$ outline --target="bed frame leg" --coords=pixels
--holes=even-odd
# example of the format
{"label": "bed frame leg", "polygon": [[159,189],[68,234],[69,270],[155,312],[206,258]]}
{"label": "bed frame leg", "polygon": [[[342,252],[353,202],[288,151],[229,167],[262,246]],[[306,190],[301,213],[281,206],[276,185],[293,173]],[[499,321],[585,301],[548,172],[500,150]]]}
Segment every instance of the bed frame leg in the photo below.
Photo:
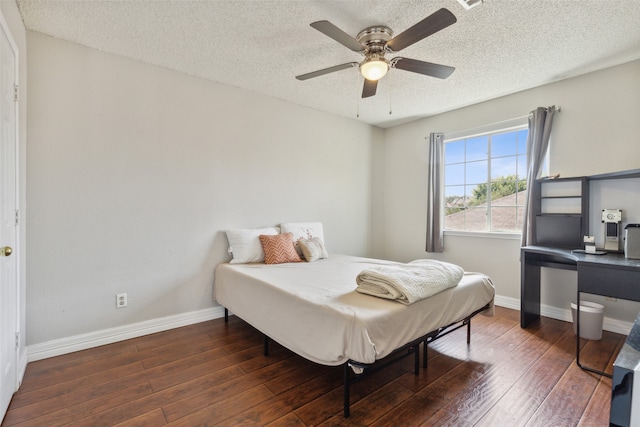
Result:
{"label": "bed frame leg", "polygon": [[268,356],[269,354],[269,337],[266,335],[264,335],[264,347],[263,352],[264,356]]}
{"label": "bed frame leg", "polygon": [[467,323],[467,342],[468,346],[470,344],[471,330],[471,321],[469,318],[469,321]]}
{"label": "bed frame leg", "polygon": [[424,340],[423,359],[423,367],[426,371],[427,368],[428,360],[427,356],[428,342],[427,340]]}
{"label": "bed frame leg", "polygon": [[343,401],[343,412],[344,418],[349,418],[350,414],[350,381],[349,364],[345,362],[344,366],[344,370]]}
{"label": "bed frame leg", "polygon": [[228,323],[228,310],[226,307],[224,310],[224,315],[225,323]]}

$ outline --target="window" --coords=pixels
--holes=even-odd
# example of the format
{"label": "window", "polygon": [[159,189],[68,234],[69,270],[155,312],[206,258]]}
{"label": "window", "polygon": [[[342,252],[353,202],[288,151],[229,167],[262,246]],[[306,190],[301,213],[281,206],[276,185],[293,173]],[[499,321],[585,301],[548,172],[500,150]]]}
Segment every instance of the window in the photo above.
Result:
{"label": "window", "polygon": [[506,129],[458,138],[444,139],[445,157],[445,180],[444,199],[445,219],[444,226],[445,230],[481,232],[521,232],[526,195],[526,143],[528,131],[527,126],[523,125]]}

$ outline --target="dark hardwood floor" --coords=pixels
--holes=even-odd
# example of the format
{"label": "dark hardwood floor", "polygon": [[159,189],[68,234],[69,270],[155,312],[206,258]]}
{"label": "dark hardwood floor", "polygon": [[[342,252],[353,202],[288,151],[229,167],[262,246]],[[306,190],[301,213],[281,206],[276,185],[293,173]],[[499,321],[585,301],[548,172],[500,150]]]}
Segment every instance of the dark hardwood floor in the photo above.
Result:
{"label": "dark hardwood floor", "polygon": [[[408,358],[352,386],[351,418],[342,417],[342,368],[316,365],[273,343],[269,357],[262,356],[262,335],[235,316],[227,323],[219,319],[40,361],[29,363],[22,386],[13,399],[2,426],[182,426],[215,425],[329,426],[333,425],[412,426],[608,426],[611,380],[580,370],[575,363],[575,337],[570,323],[544,318],[534,327],[524,330],[519,327],[519,312],[496,306],[496,317],[477,316],[473,319],[471,345],[466,345],[465,330],[461,329],[429,346],[429,367],[416,376],[412,372],[413,358]],[[601,341],[584,341],[580,360],[590,366],[611,371],[611,364],[625,339],[622,335],[605,332]]]}

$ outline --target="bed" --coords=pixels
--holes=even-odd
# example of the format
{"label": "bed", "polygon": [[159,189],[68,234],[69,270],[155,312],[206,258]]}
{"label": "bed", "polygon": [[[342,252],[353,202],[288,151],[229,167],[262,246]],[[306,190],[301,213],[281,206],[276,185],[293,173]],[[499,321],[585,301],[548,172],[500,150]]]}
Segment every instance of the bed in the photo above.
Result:
{"label": "bed", "polygon": [[364,269],[396,262],[334,254],[329,258],[316,261],[269,265],[261,263],[234,264],[222,263],[215,270],[214,299],[225,308],[225,316],[230,311],[254,327],[265,335],[265,355],[269,338],[308,360],[330,366],[344,365],[345,378],[344,415],[349,417],[349,386],[361,377],[368,368],[372,371],[382,362],[397,358],[398,354],[414,354],[416,374],[419,368],[419,344],[424,343],[424,364],[426,368],[426,344],[466,324],[469,341],[470,319],[478,313],[492,314],[495,290],[490,278],[480,273],[464,273],[459,285],[409,305],[356,292],[356,276]]}

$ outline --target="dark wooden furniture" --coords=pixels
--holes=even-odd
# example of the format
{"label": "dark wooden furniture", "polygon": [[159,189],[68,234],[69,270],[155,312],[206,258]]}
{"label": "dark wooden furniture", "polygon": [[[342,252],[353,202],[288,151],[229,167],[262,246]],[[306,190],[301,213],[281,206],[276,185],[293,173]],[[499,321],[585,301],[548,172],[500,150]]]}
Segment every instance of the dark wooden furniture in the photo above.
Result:
{"label": "dark wooden furniture", "polygon": [[533,245],[573,249],[583,248],[582,240],[584,235],[589,235],[590,189],[590,183],[594,181],[640,178],[640,169],[631,170],[587,176],[551,179],[537,179],[531,189],[533,197],[533,214],[532,223]]}
{"label": "dark wooden furniture", "polygon": [[[575,253],[567,249],[536,246],[526,246],[521,249],[521,327],[525,328],[540,317],[540,271],[541,267],[564,269],[577,271],[577,287],[576,306],[580,307],[580,293],[586,293],[635,301],[640,301],[640,260],[628,259],[619,253],[609,253],[605,255],[596,255],[581,253]],[[592,372],[610,377],[612,375],[586,367],[580,363],[580,310],[576,310],[576,361],[579,367]]]}
{"label": "dark wooden furniture", "polygon": [[582,239],[584,235],[588,235],[589,223],[589,182],[587,177],[578,177],[574,178],[542,179],[535,181],[533,191],[533,211],[535,215],[532,226],[535,245],[577,249],[582,247]]}

